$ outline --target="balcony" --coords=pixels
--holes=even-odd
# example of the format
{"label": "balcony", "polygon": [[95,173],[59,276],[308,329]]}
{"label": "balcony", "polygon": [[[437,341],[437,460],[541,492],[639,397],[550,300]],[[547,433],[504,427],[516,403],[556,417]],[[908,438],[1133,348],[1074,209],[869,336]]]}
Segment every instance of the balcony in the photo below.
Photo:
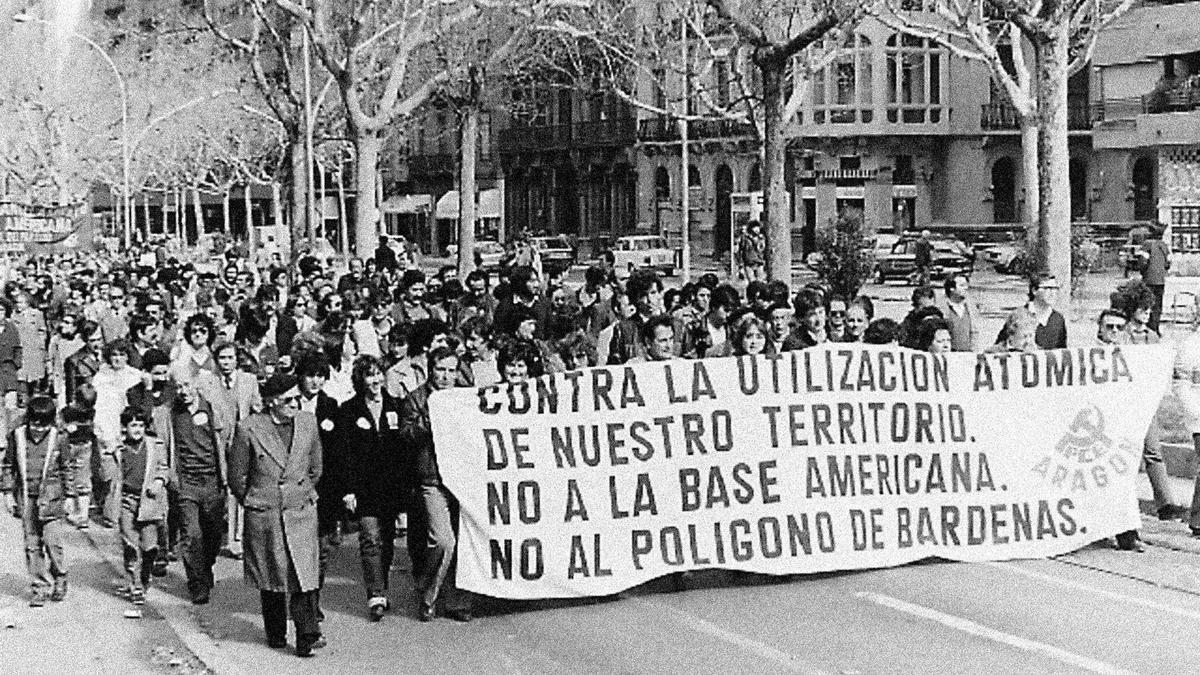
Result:
{"label": "balcony", "polygon": [[800,171],[798,175],[801,180],[806,180],[819,179],[827,181],[862,181],[875,180],[878,173],[878,169],[830,169],[826,170],[806,170]]}
{"label": "balcony", "polygon": [[631,118],[564,124],[533,126],[514,126],[499,132],[499,150],[503,153],[556,150],[590,147],[617,147],[632,146],[635,140],[635,120]]}
{"label": "balcony", "polygon": [[1188,112],[1200,109],[1200,77],[1195,76],[1170,88],[1148,94],[1142,97],[1142,112],[1149,114],[1180,112]]}
{"label": "balcony", "polygon": [[[986,130],[1020,130],[1020,117],[1015,108],[1006,101],[994,101],[981,106],[981,127]],[[1094,120],[1092,107],[1088,101],[1075,97],[1070,97],[1068,101],[1068,130],[1091,130]],[[1099,118],[1100,111],[1095,111]]]}
{"label": "balcony", "polygon": [[[756,133],[753,124],[730,120],[693,120],[688,122],[688,134],[690,140],[702,140],[752,136]],[[642,142],[676,142],[680,140],[678,121],[666,116],[639,120],[637,132],[638,140]]]}

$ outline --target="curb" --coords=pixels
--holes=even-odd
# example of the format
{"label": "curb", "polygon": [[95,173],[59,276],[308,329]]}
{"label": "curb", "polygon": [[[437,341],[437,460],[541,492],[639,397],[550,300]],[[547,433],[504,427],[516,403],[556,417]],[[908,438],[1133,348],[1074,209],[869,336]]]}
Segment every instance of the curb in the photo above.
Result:
{"label": "curb", "polygon": [[[200,632],[182,628],[184,617],[178,609],[160,601],[163,592],[152,583],[147,590],[145,608],[154,612],[163,620],[187,651],[187,655],[207,673],[221,672],[212,666],[222,659],[212,651],[213,647]],[[123,579],[125,574],[123,561],[112,550],[113,546],[106,546],[104,542],[98,542],[96,538],[97,526],[93,523],[88,529],[79,531],[119,578]]]}

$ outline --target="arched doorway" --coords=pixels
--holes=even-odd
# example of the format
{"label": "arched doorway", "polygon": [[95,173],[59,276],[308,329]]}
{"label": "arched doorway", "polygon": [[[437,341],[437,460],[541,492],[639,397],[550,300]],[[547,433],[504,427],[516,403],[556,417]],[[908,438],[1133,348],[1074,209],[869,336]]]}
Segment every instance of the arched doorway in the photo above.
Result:
{"label": "arched doorway", "polygon": [[991,183],[993,203],[993,223],[1012,223],[1017,222],[1015,195],[1015,165],[1012,159],[1008,157],[1000,157],[993,165],[991,171]]}
{"label": "arched doorway", "polygon": [[1087,161],[1082,158],[1076,157],[1069,160],[1069,172],[1070,194],[1071,198],[1070,207],[1072,221],[1086,220],[1088,209],[1087,186]]}
{"label": "arched doorway", "polygon": [[1156,162],[1154,156],[1144,156],[1136,159],[1133,164],[1131,174],[1131,181],[1133,189],[1134,213],[1134,220],[1155,220],[1157,216],[1157,205],[1155,185]]}
{"label": "arched doorway", "polygon": [[715,205],[716,211],[713,255],[718,256],[726,253],[730,250],[731,240],[731,195],[734,188],[732,171],[727,165],[723,164],[716,169],[714,180],[715,188]]}

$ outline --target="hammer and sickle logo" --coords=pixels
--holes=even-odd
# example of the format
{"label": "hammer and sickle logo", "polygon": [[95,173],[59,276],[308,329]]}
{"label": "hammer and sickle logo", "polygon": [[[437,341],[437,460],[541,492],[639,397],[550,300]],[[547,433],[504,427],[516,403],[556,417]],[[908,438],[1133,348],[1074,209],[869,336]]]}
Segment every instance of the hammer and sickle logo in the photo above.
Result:
{"label": "hammer and sickle logo", "polygon": [[1105,418],[1099,408],[1094,405],[1089,408],[1079,411],[1069,428],[1071,441],[1080,445],[1092,446],[1098,443],[1111,444],[1111,439],[1104,433],[1105,425]]}
{"label": "hammer and sickle logo", "polygon": [[1056,450],[1065,457],[1077,457],[1081,459],[1089,455],[1088,450],[1098,447],[1112,447],[1112,440],[1105,432],[1105,418],[1099,408],[1093,405],[1078,412],[1069,427],[1067,432],[1057,444]]}

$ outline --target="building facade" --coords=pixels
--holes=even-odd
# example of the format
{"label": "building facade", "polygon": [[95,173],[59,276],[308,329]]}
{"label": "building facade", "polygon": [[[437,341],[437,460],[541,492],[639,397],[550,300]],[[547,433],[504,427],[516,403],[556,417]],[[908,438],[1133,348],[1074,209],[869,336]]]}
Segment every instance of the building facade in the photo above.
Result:
{"label": "building facade", "polygon": [[1147,3],[1132,10],[1102,35],[1093,57],[1098,80],[1099,120],[1095,130],[1096,161],[1106,169],[1137,219],[1156,219],[1171,226],[1172,246],[1177,251],[1200,252],[1200,28],[1200,2]]}
{"label": "building facade", "polygon": [[636,121],[630,108],[596,83],[591,86],[539,86],[516,92],[508,127],[499,133],[499,156],[505,179],[505,222],[512,231],[571,235],[581,242],[583,256],[602,246],[613,237],[635,229],[637,184],[637,170],[634,151]]}
{"label": "building facade", "polygon": [[[986,66],[956,57],[932,41],[898,34],[875,20],[864,20],[817,69],[809,71],[792,120],[785,177],[789,190],[794,253],[799,256],[813,250],[816,229],[832,222],[847,209],[859,209],[872,229],[883,231],[1000,223],[1018,227],[1023,218],[1026,177],[1022,175],[1021,137],[1018,117],[1003,93],[995,88]],[[760,189],[759,143],[752,127],[732,122],[697,121],[689,125],[691,238],[693,255],[719,257],[727,254],[737,225],[729,205]],[[1098,112],[1091,68],[1069,78],[1069,101],[1071,212],[1075,221],[1120,222],[1135,220],[1134,203],[1126,197],[1128,152],[1100,159],[1093,156],[1093,126]],[[682,164],[676,121],[643,113],[638,122],[638,224],[643,230],[677,233],[680,229]],[[704,72],[718,98],[726,97],[721,79],[728,81],[727,68],[719,63]]]}

